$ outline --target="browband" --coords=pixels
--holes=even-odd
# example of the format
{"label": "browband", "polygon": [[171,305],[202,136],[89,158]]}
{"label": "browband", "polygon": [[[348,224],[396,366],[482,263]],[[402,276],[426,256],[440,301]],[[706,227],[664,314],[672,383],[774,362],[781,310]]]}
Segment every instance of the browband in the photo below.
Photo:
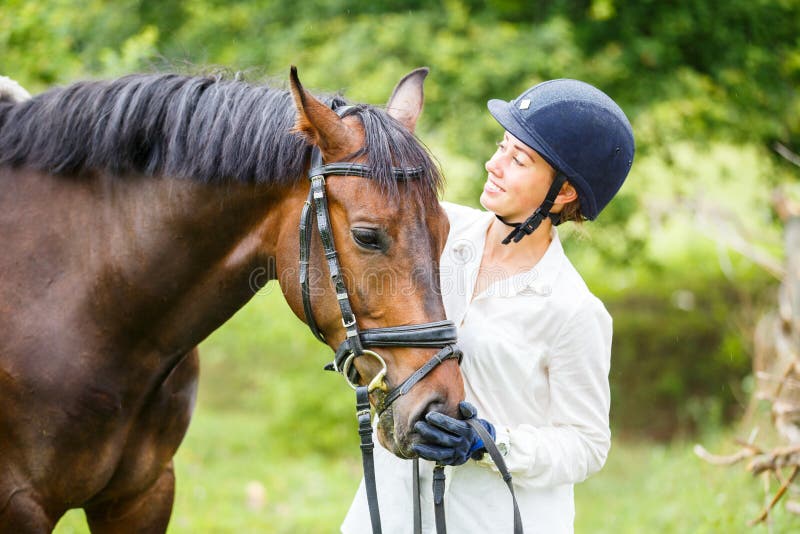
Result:
{"label": "browband", "polygon": [[[332,175],[343,176],[352,176],[370,178],[374,176],[374,171],[368,166],[363,164],[351,162],[337,162],[335,163],[323,164],[313,167],[309,172],[309,176],[328,176]],[[393,177],[397,180],[402,180],[415,179],[421,177],[424,173],[423,167],[407,168],[402,168],[392,167]]]}

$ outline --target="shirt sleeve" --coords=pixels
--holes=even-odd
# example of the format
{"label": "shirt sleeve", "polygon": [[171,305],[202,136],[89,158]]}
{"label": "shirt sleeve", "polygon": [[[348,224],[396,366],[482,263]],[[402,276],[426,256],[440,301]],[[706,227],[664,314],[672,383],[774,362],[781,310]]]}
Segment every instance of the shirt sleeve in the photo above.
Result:
{"label": "shirt sleeve", "polygon": [[[600,301],[593,297],[580,308],[561,327],[554,340],[547,368],[550,394],[549,425],[537,426],[528,424],[506,425],[499,421],[495,422],[498,442],[506,442],[508,450],[505,461],[517,484],[535,487],[546,487],[580,482],[600,470],[605,462],[610,446],[609,410],[610,406],[609,374],[612,326],[611,318]],[[480,462],[496,469],[488,454]]]}

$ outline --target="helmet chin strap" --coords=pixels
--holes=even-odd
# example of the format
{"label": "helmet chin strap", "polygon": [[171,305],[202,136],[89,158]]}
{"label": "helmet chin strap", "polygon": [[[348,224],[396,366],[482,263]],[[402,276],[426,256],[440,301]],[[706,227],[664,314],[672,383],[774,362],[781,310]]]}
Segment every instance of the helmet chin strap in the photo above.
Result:
{"label": "helmet chin strap", "polygon": [[497,219],[503,223],[515,229],[501,242],[506,245],[512,241],[517,243],[524,237],[534,232],[540,225],[545,218],[549,217],[553,225],[560,225],[560,214],[556,213],[550,213],[556,198],[566,180],[566,176],[559,172],[554,179],[542,204],[535,210],[533,214],[522,223],[512,223],[505,221],[501,216],[496,215]]}

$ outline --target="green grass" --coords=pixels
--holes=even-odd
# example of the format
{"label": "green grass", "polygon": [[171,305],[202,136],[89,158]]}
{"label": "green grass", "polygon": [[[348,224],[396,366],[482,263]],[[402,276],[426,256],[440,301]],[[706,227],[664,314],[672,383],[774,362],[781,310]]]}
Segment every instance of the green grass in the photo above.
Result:
{"label": "green grass", "polygon": [[[200,408],[176,460],[178,481],[175,509],[169,532],[176,533],[262,533],[335,532],[346,511],[361,475],[356,439],[348,439],[338,454],[305,453],[294,456],[275,441],[307,438],[288,429],[282,436],[274,436],[265,417],[258,413],[221,412]],[[707,464],[693,455],[690,443],[675,443],[667,446],[644,443],[615,443],[607,464],[601,473],[576,487],[576,532],[601,534],[676,533],[768,533],[765,526],[750,528],[745,523],[758,515],[764,495],[762,483],[747,473],[742,466],[720,467]],[[789,515],[779,503],[773,514],[773,533],[800,532],[800,518]],[[71,511],[56,530],[59,534],[87,532],[81,512]],[[264,487],[263,503],[248,503],[247,487],[254,482]],[[712,449],[731,447],[730,440],[716,439]]]}
{"label": "green grass", "polygon": [[[604,534],[673,533],[777,533],[800,532],[800,518],[785,511],[782,502],[772,511],[771,532],[766,526],[748,527],[746,523],[760,514],[765,495],[762,479],[754,477],[746,471],[743,463],[732,466],[713,466],[697,458],[692,451],[693,443],[677,442],[667,445],[647,443],[615,443],[605,468],[596,476],[576,487],[576,532]],[[715,452],[722,450],[732,452],[736,448],[729,433],[702,442],[705,446]],[[770,497],[778,487],[773,480]]]}
{"label": "green grass", "polygon": [[[198,404],[189,432],[176,458],[177,492],[170,533],[335,533],[352,499],[361,474],[352,392],[337,375],[322,373],[321,366],[331,356],[290,312],[276,288],[271,286],[201,346],[201,384]],[[769,532],[765,526],[750,529],[745,523],[758,514],[764,498],[763,483],[747,474],[742,466],[724,467],[710,466],[694,456],[688,441],[662,445],[615,440],[607,465],[601,473],[576,488],[576,533],[704,533]],[[779,504],[774,514],[772,533],[800,532],[800,518],[789,515]],[[88,533],[82,511],[71,511],[56,527],[57,534]],[[708,439],[706,445],[714,451],[733,449],[731,433]],[[263,488],[263,499],[249,502],[248,488]]]}

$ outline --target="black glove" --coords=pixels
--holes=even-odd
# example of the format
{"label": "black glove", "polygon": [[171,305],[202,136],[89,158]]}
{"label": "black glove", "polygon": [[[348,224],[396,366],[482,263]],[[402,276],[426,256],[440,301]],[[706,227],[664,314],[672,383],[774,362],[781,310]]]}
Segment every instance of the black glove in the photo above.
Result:
{"label": "black glove", "polygon": [[[437,412],[429,412],[426,416],[425,421],[419,421],[413,426],[422,438],[420,442],[413,445],[412,449],[422,458],[446,465],[461,465],[471,458],[477,460],[481,459],[485,451],[483,441],[474,429],[463,420],[455,419]],[[461,416],[465,419],[476,418],[477,412],[474,406],[466,402],[460,402],[459,409]],[[477,419],[495,440],[496,434],[493,425],[484,419]]]}

